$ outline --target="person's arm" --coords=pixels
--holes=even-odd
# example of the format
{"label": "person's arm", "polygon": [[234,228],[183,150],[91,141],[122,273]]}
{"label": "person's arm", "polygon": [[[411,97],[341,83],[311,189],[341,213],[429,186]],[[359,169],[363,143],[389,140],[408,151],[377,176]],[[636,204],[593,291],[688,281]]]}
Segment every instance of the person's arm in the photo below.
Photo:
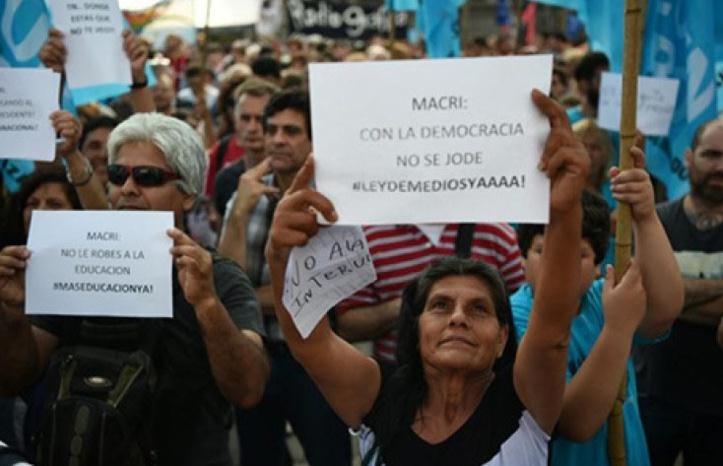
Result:
{"label": "person's arm", "polygon": [[236,195],[227,213],[218,246],[219,253],[235,261],[244,269],[246,269],[247,238],[246,234],[250,215],[262,195],[278,193],[278,188],[264,184],[262,179],[270,170],[270,160],[267,158],[257,166],[244,172],[239,179]]}
{"label": "person's arm", "polygon": [[245,408],[253,406],[261,399],[270,370],[268,362],[264,354],[260,335],[250,330],[238,330],[216,292],[213,280],[213,263],[211,254],[178,229],[171,229],[168,234],[174,241],[174,246],[171,251],[178,269],[178,278],[185,297],[195,311],[208,354],[214,378],[222,394],[234,405]]}
{"label": "person's arm", "polygon": [[256,295],[261,307],[263,314],[272,316],[275,315],[275,304],[273,292],[273,289],[271,285],[266,285],[255,288]]}
{"label": "person's arm", "polygon": [[56,154],[65,160],[69,182],[73,185],[84,209],[89,210],[105,210],[109,208],[105,190],[100,180],[96,177],[88,160],[81,154],[77,148],[82,129],[79,120],[66,111],[56,111],[50,116],[54,128],[61,140],[56,147]]}
{"label": "person's arm", "polygon": [[51,334],[33,326],[29,322],[24,311],[25,291],[24,287],[26,262],[30,254],[25,246],[9,246],[0,251],[0,396],[13,396],[21,394],[36,382],[44,370],[57,343],[57,338]]}
{"label": "person's arm", "polygon": [[135,34],[128,30],[124,30],[122,34],[124,50],[131,64],[132,84],[129,96],[130,103],[135,113],[146,113],[155,112],[156,110],[152,92],[148,86],[148,79],[145,71],[145,67],[148,56],[148,51],[146,47],[138,38]]}
{"label": "person's arm", "polygon": [[590,164],[589,157],[581,143],[574,136],[564,109],[539,91],[535,90],[532,96],[536,105],[550,120],[551,128],[539,166],[551,180],[550,205],[550,220],[545,232],[541,262],[541,270],[536,284],[535,295],[527,331],[520,344],[513,372],[514,387],[521,400],[540,426],[546,433],[551,433],[561,413],[564,391],[571,322],[579,307],[580,253],[582,214],[580,198],[585,187]]}
{"label": "person's arm", "polygon": [[633,146],[630,151],[633,162],[633,168],[622,172],[616,167],[611,168],[611,180],[613,196],[618,202],[628,203],[631,207],[631,214],[635,235],[635,258],[640,268],[647,296],[647,311],[638,331],[641,336],[651,340],[661,336],[668,330],[683,309],[684,289],[680,271],[667,235],[655,210],[654,194],[650,178],[645,169],[645,155],[640,148]]}
{"label": "person's arm", "polygon": [[336,214],[330,201],[320,193],[308,187],[313,177],[313,157],[309,156],[303,167],[297,174],[291,186],[277,207],[266,247],[266,257],[269,265],[276,306],[276,314],[286,340],[294,356],[302,365],[339,417],[349,426],[358,427],[364,416],[369,413],[381,387],[381,374],[378,364],[332,332],[326,316],[305,340],[301,337],[282,301],[285,272],[291,247],[305,245],[318,230],[316,214],[311,212],[309,206],[332,222],[336,220]]}
{"label": "person's arm", "polygon": [[679,319],[691,323],[705,325],[718,326],[723,318],[723,279],[684,279],[685,301],[683,312],[680,314]]}
{"label": "person's arm", "polygon": [[213,121],[210,110],[206,104],[205,92],[197,96],[195,108],[195,112],[200,121],[199,128],[199,132],[201,135],[204,142],[204,146],[207,150],[214,146],[218,139],[214,127]]}
{"label": "person's arm", "polygon": [[368,306],[356,307],[337,313],[337,332],[340,337],[347,341],[352,343],[362,341],[368,341],[377,339],[383,336],[395,328],[398,322],[401,302],[399,297],[391,300]]}
{"label": "person's arm", "polygon": [[62,32],[54,28],[50,28],[48,32],[48,38],[39,51],[38,56],[45,67],[50,69],[57,73],[64,73],[64,67],[67,57],[67,49],[64,44],[63,40],[64,36]]}
{"label": "person's arm", "polygon": [[592,349],[565,388],[563,407],[558,426],[560,434],[571,441],[584,442],[593,437],[606,420],[617,396],[620,382],[627,367],[634,334],[644,316],[646,303],[646,295],[638,263],[634,262],[619,283],[615,286],[615,273],[613,267],[609,265],[606,273],[603,294],[604,325]]}

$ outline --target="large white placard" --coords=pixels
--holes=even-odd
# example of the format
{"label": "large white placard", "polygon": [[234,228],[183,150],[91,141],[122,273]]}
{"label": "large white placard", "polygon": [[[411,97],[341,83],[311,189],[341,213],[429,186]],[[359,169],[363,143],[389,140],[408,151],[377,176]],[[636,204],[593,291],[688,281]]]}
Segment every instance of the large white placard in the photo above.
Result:
{"label": "large white placard", "polygon": [[[679,80],[675,79],[638,76],[638,97],[636,118],[637,126],[645,135],[658,136],[667,136],[671,125],[676,102],[679,85]],[[617,73],[603,73],[601,79],[600,96],[598,112],[598,125],[602,128],[619,132],[620,127],[622,92],[622,75]]]}
{"label": "large white placard", "polygon": [[122,29],[122,17],[117,0],[50,0],[54,26],[66,35],[64,40],[68,53],[65,67],[69,86],[72,89],[107,84],[131,84],[132,80],[131,76],[130,63],[123,49]]}
{"label": "large white placard", "polygon": [[55,157],[55,131],[49,118],[52,112],[59,109],[58,98],[60,75],[43,68],[0,68],[0,148],[0,158],[26,159],[44,161],[52,161]]}
{"label": "large white placard", "polygon": [[335,305],[360,289],[376,280],[376,274],[365,237],[360,227],[346,226],[323,227],[305,246],[292,249],[285,276],[283,302],[303,338],[307,337],[326,313]]}
{"label": "large white placard", "polygon": [[172,317],[172,289],[171,282],[172,256],[169,251],[173,243],[166,230],[173,227],[173,214],[169,212],[91,211],[34,211],[27,246],[31,252],[26,273],[26,313],[33,314],[146,317]]}
{"label": "large white placard", "polygon": [[552,56],[523,56],[498,58],[422,60],[310,65],[310,84],[317,188],[334,202],[341,224],[387,224],[515,221],[545,223],[549,217],[549,181],[537,168],[550,124],[532,103],[531,91],[535,88],[548,93],[551,80]]}

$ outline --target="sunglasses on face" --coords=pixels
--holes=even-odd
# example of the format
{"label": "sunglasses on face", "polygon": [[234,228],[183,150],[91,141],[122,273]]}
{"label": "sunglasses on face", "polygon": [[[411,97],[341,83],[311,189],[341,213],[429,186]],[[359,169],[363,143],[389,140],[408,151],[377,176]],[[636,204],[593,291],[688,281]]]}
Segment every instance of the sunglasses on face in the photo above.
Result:
{"label": "sunglasses on face", "polygon": [[110,183],[117,186],[122,186],[127,180],[130,175],[136,184],[143,187],[154,187],[161,186],[170,181],[182,179],[178,173],[171,172],[158,167],[148,166],[137,166],[133,167],[125,165],[113,164],[108,166],[108,178]]}

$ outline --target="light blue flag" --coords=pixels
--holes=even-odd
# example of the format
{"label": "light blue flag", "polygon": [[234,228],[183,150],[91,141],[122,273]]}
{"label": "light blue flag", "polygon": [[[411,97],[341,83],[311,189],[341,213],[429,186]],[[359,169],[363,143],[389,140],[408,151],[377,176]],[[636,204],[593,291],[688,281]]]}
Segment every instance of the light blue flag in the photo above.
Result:
{"label": "light blue flag", "polygon": [[721,16],[716,16],[716,12],[720,13],[719,0],[649,0],[643,56],[643,74],[651,76],[675,78],[681,81],[671,128],[668,138],[650,138],[647,146],[649,171],[666,185],[669,199],[676,199],[689,192],[688,175],[683,163],[685,150],[689,147],[694,133],[700,124],[716,117],[717,111],[715,80],[715,54],[714,21],[720,21]]}
{"label": "light blue flag", "polygon": [[537,3],[545,4],[578,11],[581,14],[581,4],[584,4],[586,0],[538,0]]}
{"label": "light blue flag", "polygon": [[459,24],[459,8],[464,4],[466,0],[420,0],[420,5],[417,15],[417,21],[421,21],[421,28],[424,32],[428,57],[433,58],[448,58],[460,56],[461,50]]}
{"label": "light blue flag", "polygon": [[577,17],[585,24],[589,42],[592,50],[605,53],[610,60],[611,70],[619,73],[622,69],[624,42],[624,0],[608,0],[604,1],[594,0],[541,0],[537,2],[577,11]]}
{"label": "light blue flag", "polygon": [[47,38],[49,26],[49,16],[44,0],[0,0],[1,19],[0,24],[1,31],[0,36],[0,66],[11,67],[35,67],[39,66],[38,52]]}
{"label": "light blue flag", "polygon": [[388,11],[417,11],[419,4],[419,0],[385,0],[385,6]]}

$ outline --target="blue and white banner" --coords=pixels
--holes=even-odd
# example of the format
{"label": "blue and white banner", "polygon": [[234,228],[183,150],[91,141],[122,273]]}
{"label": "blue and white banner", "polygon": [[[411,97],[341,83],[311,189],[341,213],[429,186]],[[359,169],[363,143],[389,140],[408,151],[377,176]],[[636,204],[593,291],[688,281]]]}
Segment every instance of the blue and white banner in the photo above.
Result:
{"label": "blue and white banner", "polygon": [[688,174],[684,164],[685,151],[690,145],[695,130],[703,123],[716,117],[718,106],[716,95],[715,68],[715,30],[714,21],[723,19],[723,6],[719,0],[649,0],[643,56],[643,75],[675,78],[680,80],[680,89],[670,132],[668,138],[650,138],[648,145],[648,163],[651,174],[665,183],[669,199],[677,199],[689,191]]}
{"label": "blue and white banner", "polygon": [[418,27],[424,32],[426,43],[427,55],[432,58],[444,58],[459,57],[461,53],[459,16],[459,9],[467,0],[419,0],[420,4],[417,14]]}
{"label": "blue and white banner", "polygon": [[0,0],[0,26],[1,30],[0,39],[0,66],[9,67],[34,67],[39,66],[38,52],[47,38],[50,24],[48,12],[44,0]]}

